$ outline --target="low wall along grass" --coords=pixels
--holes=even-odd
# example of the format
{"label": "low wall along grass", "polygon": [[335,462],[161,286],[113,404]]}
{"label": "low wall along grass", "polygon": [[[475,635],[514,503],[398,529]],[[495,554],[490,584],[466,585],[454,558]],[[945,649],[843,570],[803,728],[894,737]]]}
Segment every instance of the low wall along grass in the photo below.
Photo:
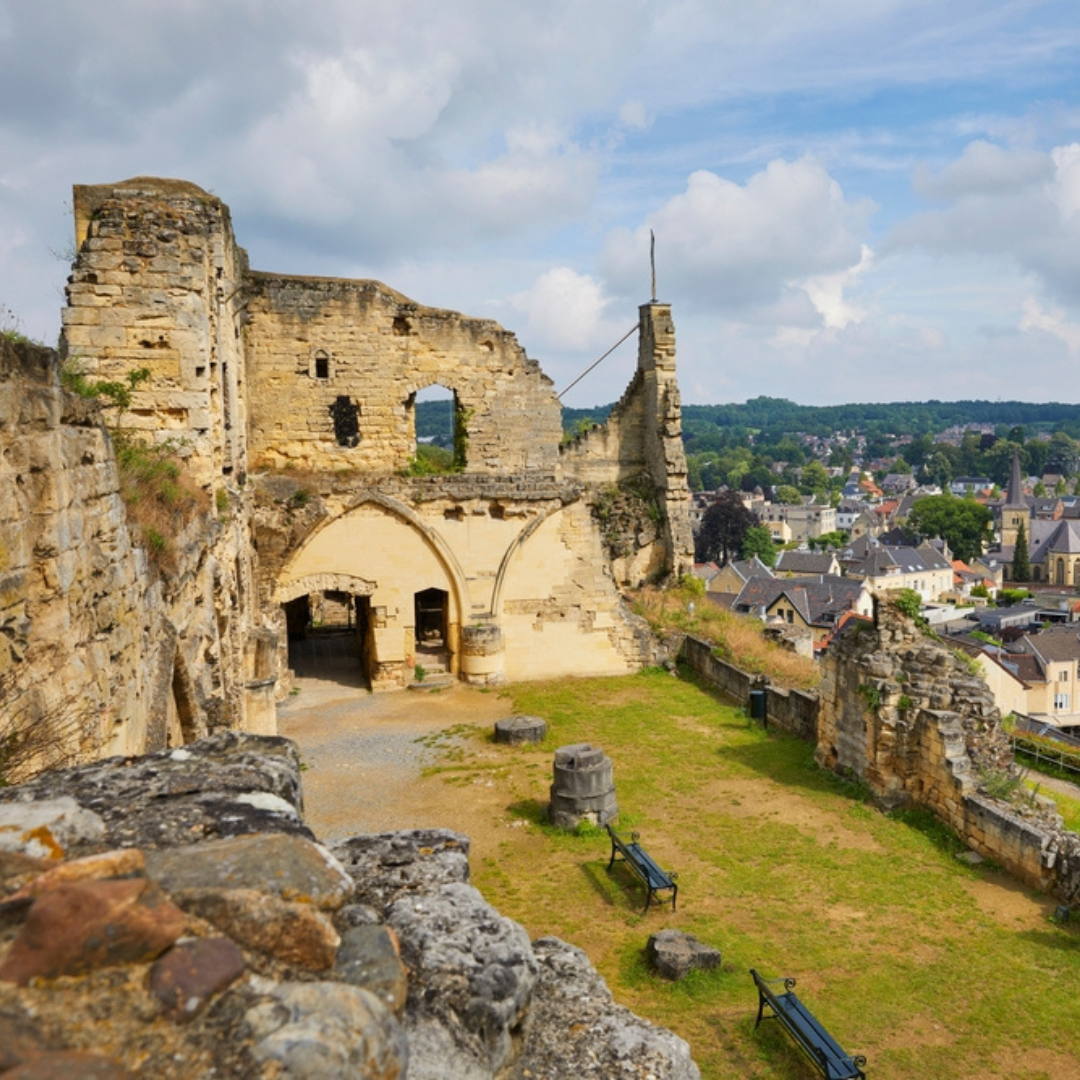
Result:
{"label": "low wall along grass", "polygon": [[[815,767],[810,744],[760,728],[690,680],[650,670],[633,677],[521,685],[508,691],[514,712],[543,716],[550,727],[545,743],[537,747],[496,746],[488,733],[473,728],[436,769],[448,783],[497,785],[505,840],[473,857],[473,880],[490,901],[536,936],[555,934],[585,948],[621,1003],[686,1037],[706,1078],[812,1076],[776,1024],[753,1031],[757,998],[747,969],[797,978],[797,992],[847,1051],[866,1054],[874,1080],[926,1077],[1080,1077],[1080,935],[1072,924],[1053,923],[1054,901],[1026,890],[990,866],[972,868],[956,859],[961,845],[926,812],[884,815],[868,804],[865,791]],[[613,760],[622,827],[640,830],[642,844],[664,868],[679,871],[679,911],[654,908],[644,916],[642,887],[624,868],[608,874],[609,842],[600,829],[568,834],[545,824],[554,748],[576,742],[598,743]],[[674,985],[650,972],[642,957],[648,934],[664,927],[682,928],[723,951],[722,969]]]}

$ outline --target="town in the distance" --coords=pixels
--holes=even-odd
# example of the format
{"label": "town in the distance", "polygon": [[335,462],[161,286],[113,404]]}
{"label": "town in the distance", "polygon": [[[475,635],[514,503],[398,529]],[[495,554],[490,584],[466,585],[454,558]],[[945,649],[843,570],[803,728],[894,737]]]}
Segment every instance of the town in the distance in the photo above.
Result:
{"label": "town in the distance", "polygon": [[[988,682],[1003,716],[1011,713],[1025,726],[1046,734],[1080,733],[1080,405],[1009,402],[937,402],[811,407],[765,396],[740,405],[684,407],[684,437],[693,502],[696,574],[704,583],[708,601],[763,619],[767,629],[807,655],[821,655],[847,621],[872,617],[874,595],[896,590],[913,612],[970,654]],[[566,410],[568,428],[602,418],[603,410]]]}

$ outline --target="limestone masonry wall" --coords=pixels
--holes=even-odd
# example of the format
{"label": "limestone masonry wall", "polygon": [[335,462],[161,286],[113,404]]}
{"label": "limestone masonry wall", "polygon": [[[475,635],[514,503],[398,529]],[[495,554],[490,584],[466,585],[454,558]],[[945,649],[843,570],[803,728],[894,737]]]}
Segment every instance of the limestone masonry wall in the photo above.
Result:
{"label": "limestone masonry wall", "polygon": [[[419,305],[381,283],[251,272],[222,201],[187,182],[144,178],[75,189],[77,257],[69,284],[63,336],[70,362],[101,378],[122,378],[145,367],[150,375],[117,423],[159,441],[172,439],[204,489],[238,509],[237,541],[243,544],[252,487],[259,503],[254,543],[265,556],[256,582],[254,559],[235,560],[236,590],[249,605],[239,620],[226,614],[225,638],[240,624],[279,634],[276,650],[259,644],[258,655],[276,660],[277,694],[284,692],[289,638],[306,634],[302,604],[321,610],[330,591],[339,610],[356,613],[358,665],[373,689],[400,687],[412,680],[424,634],[436,641],[449,674],[478,683],[564,674],[608,674],[634,670],[653,656],[643,626],[626,608],[618,588],[690,569],[692,550],[672,320],[668,305],[652,303],[640,309],[638,372],[608,426],[561,453],[561,408],[548,379],[508,332],[493,322]],[[434,384],[453,392],[456,474],[431,485],[401,483],[416,453],[416,394]],[[606,489],[620,484],[632,489],[639,508],[611,517]],[[275,494],[286,471],[309,478],[282,500]],[[439,631],[417,625],[421,597],[428,605]],[[296,513],[317,492],[319,513]],[[248,648],[241,633],[233,651]]]}
{"label": "limestone masonry wall", "polygon": [[[753,690],[765,690],[766,723],[814,742],[818,764],[866,782],[882,807],[925,806],[952,829],[971,850],[1000,864],[1031,886],[1049,891],[1072,906],[1080,906],[1080,836],[1065,829],[1050,800],[1027,796],[1017,780],[1010,747],[988,688],[952,651],[929,636],[886,601],[876,608],[876,626],[855,623],[833,643],[823,662],[823,678],[818,691],[807,693],[774,687],[712,654],[710,644],[686,636],[679,653],[692,669],[745,707]],[[993,797],[988,788],[996,781],[1016,790],[1012,798]]]}
{"label": "limestone masonry wall", "polygon": [[1049,890],[1072,905],[1080,902],[1080,835],[1067,831],[1048,801],[1026,796],[1018,781],[1014,798],[993,798],[990,786],[1015,776],[1012,752],[992,696],[984,681],[955,653],[931,637],[888,602],[877,601],[875,626],[860,626],[838,638],[824,661],[816,756],[821,765],[848,772],[866,781],[884,805],[925,805],[952,828],[972,850],[995,861],[1032,886]]}
{"label": "limestone masonry wall", "polygon": [[242,566],[250,547],[242,513],[225,522],[207,514],[173,538],[176,563],[167,579],[152,570],[138,535],[129,526],[111,441],[98,404],[62,389],[57,354],[39,347],[14,345],[0,338],[0,689],[0,729],[36,730],[37,764],[88,759],[112,753],[138,753],[184,742],[219,727],[265,727],[266,694],[249,701],[247,666],[252,668],[255,648],[243,628],[251,600],[241,595]]}
{"label": "limestone masonry wall", "polygon": [[[384,474],[405,468],[416,451],[413,406],[417,392],[436,383],[454,392],[464,429],[466,471],[504,475],[555,471],[561,434],[561,411],[550,382],[509,333],[495,323],[418,305],[378,282],[286,277],[253,272],[247,276],[245,342],[250,375],[251,456],[255,467],[292,464],[309,469],[354,469]],[[342,417],[355,417],[355,426],[343,431]]]}

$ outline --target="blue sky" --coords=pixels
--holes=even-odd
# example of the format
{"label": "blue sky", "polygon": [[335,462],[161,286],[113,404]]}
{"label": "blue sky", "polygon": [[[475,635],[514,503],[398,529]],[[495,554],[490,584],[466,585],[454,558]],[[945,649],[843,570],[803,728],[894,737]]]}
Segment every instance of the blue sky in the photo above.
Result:
{"label": "blue sky", "polygon": [[[394,0],[176,0],[165,6],[144,0],[0,0],[0,318],[49,343],[56,338],[71,239],[70,186],[149,174],[190,179],[225,199],[254,268],[287,272],[378,278],[422,303],[494,318],[511,330],[561,389],[630,328],[649,293],[648,233],[656,232],[659,298],[673,304],[684,402],[729,402],[768,393],[806,403],[964,398],[1080,401],[1080,6],[1073,0],[674,0],[663,4],[616,0]],[[587,405],[617,399],[634,366],[633,347],[626,345],[567,397],[568,404]]]}

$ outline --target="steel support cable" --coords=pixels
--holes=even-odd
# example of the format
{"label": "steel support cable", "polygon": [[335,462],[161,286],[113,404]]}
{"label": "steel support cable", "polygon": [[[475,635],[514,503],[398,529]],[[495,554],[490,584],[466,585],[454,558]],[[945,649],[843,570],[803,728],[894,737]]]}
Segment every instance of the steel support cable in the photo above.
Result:
{"label": "steel support cable", "polygon": [[582,373],[560,392],[555,397],[559,399],[582,380],[625,341],[640,328],[640,319],[630,330],[593,363],[586,369]]}

